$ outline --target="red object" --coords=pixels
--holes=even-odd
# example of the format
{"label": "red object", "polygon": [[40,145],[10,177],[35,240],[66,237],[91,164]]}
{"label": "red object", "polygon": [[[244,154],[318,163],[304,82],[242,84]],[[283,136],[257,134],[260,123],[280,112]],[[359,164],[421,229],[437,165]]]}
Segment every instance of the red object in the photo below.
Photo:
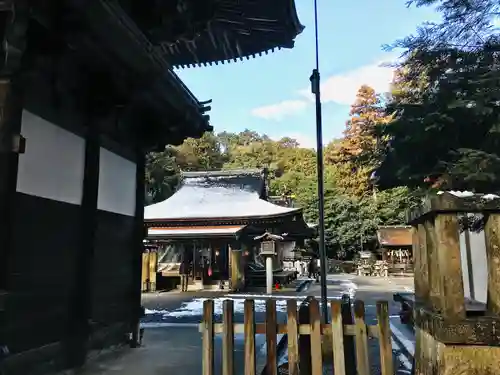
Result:
{"label": "red object", "polygon": [[212,276],[212,269],[213,268],[209,267],[208,272],[208,276]]}
{"label": "red object", "polygon": [[278,283],[275,284],[275,288],[276,290],[280,289],[280,284]]}

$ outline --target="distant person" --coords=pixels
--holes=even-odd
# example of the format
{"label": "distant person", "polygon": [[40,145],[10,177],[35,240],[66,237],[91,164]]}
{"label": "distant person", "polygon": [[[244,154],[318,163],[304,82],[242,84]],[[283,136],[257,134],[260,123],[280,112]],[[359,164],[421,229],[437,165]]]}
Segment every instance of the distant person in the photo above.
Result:
{"label": "distant person", "polygon": [[312,259],[311,259],[308,265],[308,277],[311,278],[316,278],[316,263],[314,258]]}
{"label": "distant person", "polygon": [[187,259],[183,259],[181,263],[179,271],[181,279],[181,291],[183,292],[187,292],[188,290],[189,271],[190,267],[190,263]]}

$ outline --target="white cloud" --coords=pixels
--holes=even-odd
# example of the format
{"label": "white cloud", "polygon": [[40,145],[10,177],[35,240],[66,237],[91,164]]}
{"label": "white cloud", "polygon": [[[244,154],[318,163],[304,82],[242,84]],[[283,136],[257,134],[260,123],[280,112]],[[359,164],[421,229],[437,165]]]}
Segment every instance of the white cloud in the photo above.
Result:
{"label": "white cloud", "polygon": [[[322,103],[331,102],[343,105],[351,105],[355,100],[358,89],[363,85],[367,85],[371,87],[378,93],[384,93],[389,90],[389,86],[393,78],[394,68],[388,66],[384,66],[384,62],[381,61],[329,77],[322,81],[321,90]],[[309,88],[300,91],[300,94],[306,97],[310,100],[314,100]]]}
{"label": "white cloud", "polygon": [[286,136],[287,137],[294,139],[298,142],[301,147],[306,148],[316,149],[316,140],[314,136],[310,136],[306,134],[300,133],[292,133],[281,136],[272,136],[271,138],[276,141],[280,140],[281,139]]}
{"label": "white cloud", "polygon": [[[394,73],[394,68],[387,65],[387,63],[396,61],[397,54],[389,54],[385,60],[380,60],[370,64],[348,71],[334,75],[322,80],[321,91],[322,103],[330,102],[350,106],[355,100],[357,92],[362,85],[367,85],[371,87],[378,93],[383,93],[388,92]],[[253,109],[251,113],[253,116],[269,120],[279,121],[286,117],[294,116],[304,111],[315,100],[308,87],[298,92],[304,99],[285,100],[278,103]],[[304,140],[304,144],[311,144],[310,142]]]}
{"label": "white cloud", "polygon": [[308,105],[307,101],[301,100],[287,100],[271,105],[256,108],[251,111],[252,116],[263,118],[267,120],[273,120],[278,121],[282,120],[285,116],[292,116],[297,114],[303,111]]}

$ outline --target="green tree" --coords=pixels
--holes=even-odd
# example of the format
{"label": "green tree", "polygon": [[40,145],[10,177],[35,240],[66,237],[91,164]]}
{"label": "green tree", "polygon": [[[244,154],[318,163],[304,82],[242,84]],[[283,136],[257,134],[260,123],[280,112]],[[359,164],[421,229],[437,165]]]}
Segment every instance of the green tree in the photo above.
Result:
{"label": "green tree", "polygon": [[395,95],[387,110],[395,113],[394,120],[384,128],[384,132],[391,140],[385,159],[379,171],[382,186],[408,185],[412,187],[490,191],[500,189],[500,182],[497,176],[500,169],[498,147],[500,143],[499,131],[500,115],[500,91],[498,87],[500,80],[498,54],[500,46],[487,44],[481,50],[471,51],[452,49],[415,53],[406,61],[405,66],[415,74],[409,76],[409,80],[424,76],[427,83],[422,89],[407,93],[402,101]]}
{"label": "green tree", "polygon": [[176,148],[178,152],[177,154],[176,161],[181,169],[187,171],[210,170],[215,170],[219,169],[224,165],[225,157],[222,151],[221,144],[217,136],[210,132],[206,132],[200,139],[189,138],[181,145]]}
{"label": "green tree", "polygon": [[180,169],[176,162],[176,157],[177,151],[171,147],[167,147],[163,152],[153,153],[149,153],[146,157],[146,167],[145,165],[146,175],[145,179],[146,187],[146,203],[149,204],[156,203],[164,200],[173,194],[177,185],[178,186]]}

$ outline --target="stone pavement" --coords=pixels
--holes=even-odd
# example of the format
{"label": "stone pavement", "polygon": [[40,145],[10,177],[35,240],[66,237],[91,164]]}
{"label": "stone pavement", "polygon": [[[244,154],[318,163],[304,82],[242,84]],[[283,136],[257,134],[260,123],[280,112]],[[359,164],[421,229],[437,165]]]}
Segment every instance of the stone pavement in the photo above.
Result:
{"label": "stone pavement", "polygon": [[82,370],[76,371],[66,371],[60,375],[79,375],[165,375],[177,373],[194,375],[201,374],[201,336],[197,329],[172,328],[146,329],[142,347],[134,349],[126,348],[117,349],[88,362],[86,367]]}

